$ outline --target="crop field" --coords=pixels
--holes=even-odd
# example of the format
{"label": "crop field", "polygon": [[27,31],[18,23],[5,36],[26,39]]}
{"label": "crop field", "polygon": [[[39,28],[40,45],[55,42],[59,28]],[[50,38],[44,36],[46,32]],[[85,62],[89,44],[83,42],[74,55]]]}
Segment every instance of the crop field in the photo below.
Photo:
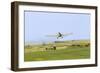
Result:
{"label": "crop field", "polygon": [[56,41],[52,43],[47,43],[39,44],[35,45],[37,44],[33,45],[25,45],[24,56],[24,61],[40,61],[55,60],[64,60],[79,59],[85,59],[90,58],[90,45],[89,40],[72,40],[70,41]]}

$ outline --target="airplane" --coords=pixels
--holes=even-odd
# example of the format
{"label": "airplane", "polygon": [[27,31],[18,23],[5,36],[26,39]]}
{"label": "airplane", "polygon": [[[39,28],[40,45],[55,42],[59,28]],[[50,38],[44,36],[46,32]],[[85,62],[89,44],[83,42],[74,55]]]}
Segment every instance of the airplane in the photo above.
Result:
{"label": "airplane", "polygon": [[47,35],[47,37],[56,37],[57,39],[62,38],[65,36],[72,35],[72,33],[69,33],[63,34],[60,32],[59,32],[55,35]]}

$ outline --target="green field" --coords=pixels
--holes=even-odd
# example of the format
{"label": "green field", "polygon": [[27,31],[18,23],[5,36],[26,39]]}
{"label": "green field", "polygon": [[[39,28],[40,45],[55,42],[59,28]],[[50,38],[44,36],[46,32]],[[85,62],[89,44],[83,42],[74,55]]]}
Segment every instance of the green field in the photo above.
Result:
{"label": "green field", "polygon": [[[64,60],[79,59],[85,59],[90,58],[90,45],[87,46],[88,43],[89,45],[89,41],[87,40],[79,40],[75,41],[67,41],[61,42],[57,43],[59,42],[47,44],[37,45],[25,46],[24,59],[24,61],[39,61],[54,60]],[[52,45],[56,45],[56,50],[54,50],[52,49]],[[50,48],[48,50],[44,49],[46,48]]]}

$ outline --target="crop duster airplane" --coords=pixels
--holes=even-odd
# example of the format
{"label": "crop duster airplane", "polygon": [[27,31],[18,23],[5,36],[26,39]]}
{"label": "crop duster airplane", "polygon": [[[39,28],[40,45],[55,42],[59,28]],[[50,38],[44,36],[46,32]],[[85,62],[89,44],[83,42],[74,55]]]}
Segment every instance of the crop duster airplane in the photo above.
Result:
{"label": "crop duster airplane", "polygon": [[63,33],[59,32],[55,35],[47,35],[47,37],[56,37],[57,39],[62,38],[65,36],[68,36],[73,34],[71,33],[61,34]]}

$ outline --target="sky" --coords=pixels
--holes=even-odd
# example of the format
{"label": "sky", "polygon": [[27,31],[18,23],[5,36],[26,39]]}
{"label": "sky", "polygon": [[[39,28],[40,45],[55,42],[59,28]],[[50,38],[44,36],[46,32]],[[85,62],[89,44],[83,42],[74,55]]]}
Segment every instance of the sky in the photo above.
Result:
{"label": "sky", "polygon": [[[26,44],[28,42],[43,42],[52,41],[67,40],[72,40],[85,39],[89,39],[90,37],[90,14],[74,13],[69,13],[65,12],[67,13],[55,12],[43,12],[39,11],[41,12],[37,11],[24,11],[24,21],[25,29],[24,33],[25,37],[24,36]],[[73,35],[65,36],[65,37],[61,39],[57,39],[56,37],[47,37],[47,35],[57,35],[55,34],[59,32],[63,33],[61,34],[66,33],[73,33]]]}

